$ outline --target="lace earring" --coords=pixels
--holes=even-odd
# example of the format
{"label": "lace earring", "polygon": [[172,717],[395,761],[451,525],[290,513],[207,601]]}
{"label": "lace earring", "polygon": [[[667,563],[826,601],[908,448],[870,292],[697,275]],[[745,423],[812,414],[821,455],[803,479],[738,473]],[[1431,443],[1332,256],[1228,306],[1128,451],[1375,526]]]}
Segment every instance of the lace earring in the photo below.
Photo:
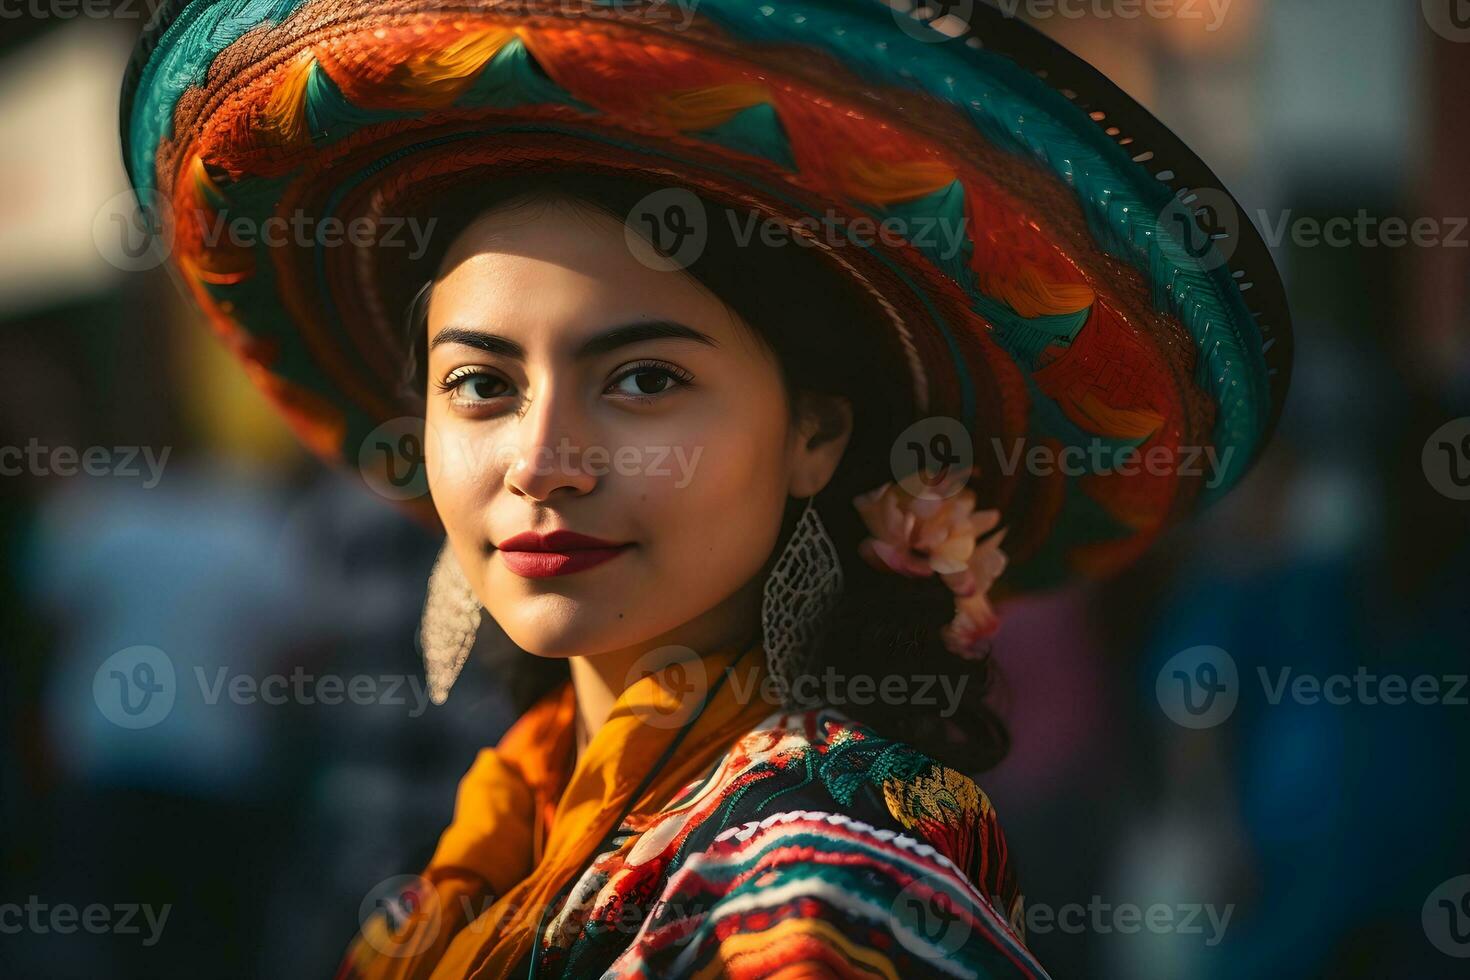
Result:
{"label": "lace earring", "polygon": [[469,585],[446,539],[431,571],[420,627],[420,639],[430,699],[435,705],[444,703],[472,648],[482,617],[482,607]]}
{"label": "lace earring", "polygon": [[843,574],[837,550],[813,505],[813,498],[808,496],[803,513],[764,585],[762,608],[763,641],[768,669],[778,684],[784,704],[790,705],[791,685],[812,650],[827,615],[843,590]]}

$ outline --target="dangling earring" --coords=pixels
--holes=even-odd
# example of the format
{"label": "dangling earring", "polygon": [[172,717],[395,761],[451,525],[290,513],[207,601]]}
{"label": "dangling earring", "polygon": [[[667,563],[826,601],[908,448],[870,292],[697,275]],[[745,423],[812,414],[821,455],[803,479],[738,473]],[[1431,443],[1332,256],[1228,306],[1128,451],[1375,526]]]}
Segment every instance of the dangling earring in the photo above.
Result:
{"label": "dangling earring", "polygon": [[420,638],[430,699],[435,705],[444,703],[472,648],[482,616],[482,607],[470,587],[446,539],[432,568],[421,619]]}
{"label": "dangling earring", "polygon": [[764,585],[762,609],[763,640],[769,671],[778,684],[784,704],[790,705],[791,685],[813,649],[827,614],[835,604],[843,588],[843,574],[837,550],[809,496],[804,511]]}

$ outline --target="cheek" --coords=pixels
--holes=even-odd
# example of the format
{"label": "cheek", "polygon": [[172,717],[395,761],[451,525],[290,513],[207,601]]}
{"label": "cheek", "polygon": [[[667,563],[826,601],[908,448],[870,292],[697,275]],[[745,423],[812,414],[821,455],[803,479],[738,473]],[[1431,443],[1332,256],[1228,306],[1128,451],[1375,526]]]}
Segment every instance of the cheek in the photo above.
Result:
{"label": "cheek", "polygon": [[670,433],[667,479],[645,481],[640,509],[655,525],[652,538],[660,546],[664,567],[709,577],[712,565],[722,570],[718,577],[753,575],[768,556],[779,531],[789,477],[785,459],[786,426],[784,416],[774,411],[730,411],[705,418],[682,433]]}
{"label": "cheek", "polygon": [[470,425],[443,413],[436,413],[431,410],[426,419],[424,454],[428,481],[436,510],[458,552],[467,556],[482,545],[488,531],[483,518],[494,488],[503,482],[502,452],[495,435],[497,426]]}

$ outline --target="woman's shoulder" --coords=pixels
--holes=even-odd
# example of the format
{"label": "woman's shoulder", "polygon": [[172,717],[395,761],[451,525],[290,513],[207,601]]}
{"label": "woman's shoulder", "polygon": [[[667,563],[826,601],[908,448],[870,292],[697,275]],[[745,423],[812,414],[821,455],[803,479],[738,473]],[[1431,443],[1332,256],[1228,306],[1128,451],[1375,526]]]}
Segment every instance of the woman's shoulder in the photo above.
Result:
{"label": "woman's shoulder", "polygon": [[973,779],[833,708],[774,712],[737,740],[709,773],[672,804],[692,824],[670,868],[658,915],[625,955],[623,965],[666,966],[678,975],[716,963],[731,976],[771,976],[777,964],[809,966],[813,976],[846,976],[881,967],[899,975],[1046,976],[1027,950],[1020,930],[1022,901],[993,809]]}
{"label": "woman's shoulder", "polygon": [[742,793],[728,811],[730,821],[744,825],[776,820],[797,810],[827,814],[834,825],[857,821],[883,832],[892,832],[933,848],[974,883],[987,885],[987,895],[1001,896],[1008,913],[1016,897],[1016,885],[998,816],[989,798],[972,777],[945,764],[908,742],[890,737],[835,708],[826,706],[799,711],[778,711],[767,717],[734,745],[726,757],[722,776],[733,785],[762,787],[762,791]]}
{"label": "woman's shoulder", "polygon": [[762,720],[733,745],[725,758],[730,769],[741,771],[778,769],[815,777],[798,783],[819,795],[825,794],[846,808],[855,807],[871,813],[881,810],[910,829],[930,820],[958,814],[993,815],[988,798],[972,778],[944,764],[911,743],[887,735],[833,707],[825,706],[805,710],[777,711]]}

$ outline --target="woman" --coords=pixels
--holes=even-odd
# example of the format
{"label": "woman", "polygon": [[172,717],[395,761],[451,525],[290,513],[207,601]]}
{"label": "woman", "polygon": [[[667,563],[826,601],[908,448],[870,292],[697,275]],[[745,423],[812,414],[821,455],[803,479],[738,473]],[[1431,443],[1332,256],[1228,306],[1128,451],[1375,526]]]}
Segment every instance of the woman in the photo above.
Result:
{"label": "woman", "polygon": [[[463,778],[452,821],[427,867],[372,900],[342,977],[654,976],[1044,976],[1024,942],[1022,900],[1000,828],[974,777],[1005,754],[1005,731],[986,703],[994,597],[1119,568],[1203,500],[1236,483],[1269,434],[1284,391],[1289,342],[1275,270],[1227,195],[1224,232],[1200,233],[1193,191],[1211,175],[1163,129],[1088,67],[984,7],[967,29],[865,0],[770,4],[709,0],[677,21],[664,5],[471,4],[445,8],[283,0],[258,4],[188,3],[144,40],[124,95],[126,154],[141,199],[158,210],[183,279],[214,324],[314,449],[355,460],[383,492],[431,509],[447,540],[431,580],[422,637],[432,692],[444,699],[486,611],[525,654],[524,714]],[[285,239],[232,231],[290,227]]]}

